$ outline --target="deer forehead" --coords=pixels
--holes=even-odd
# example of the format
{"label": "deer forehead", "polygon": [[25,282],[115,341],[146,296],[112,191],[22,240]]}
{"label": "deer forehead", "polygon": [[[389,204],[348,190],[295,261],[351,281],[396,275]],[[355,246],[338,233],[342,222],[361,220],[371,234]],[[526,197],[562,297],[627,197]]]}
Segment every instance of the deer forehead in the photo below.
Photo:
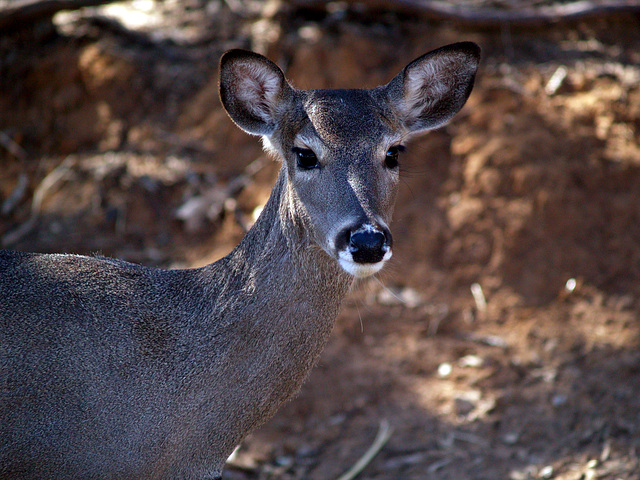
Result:
{"label": "deer forehead", "polygon": [[307,92],[302,104],[305,113],[308,120],[308,127],[300,131],[299,141],[309,141],[311,137],[315,137],[328,149],[343,148],[351,150],[359,146],[363,147],[376,148],[395,132],[399,130],[394,121],[394,114],[382,103],[376,100],[370,90],[317,90]]}

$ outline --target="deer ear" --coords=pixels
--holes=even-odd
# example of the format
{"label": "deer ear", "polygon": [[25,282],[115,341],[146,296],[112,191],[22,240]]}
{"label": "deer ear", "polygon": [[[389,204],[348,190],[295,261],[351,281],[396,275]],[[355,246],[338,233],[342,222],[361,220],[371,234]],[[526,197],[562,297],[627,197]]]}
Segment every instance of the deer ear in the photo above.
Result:
{"label": "deer ear", "polygon": [[407,129],[411,132],[418,132],[435,128],[443,125],[453,117],[464,105],[472,90],[480,58],[480,48],[472,42],[463,42],[446,46],[423,55],[406,66],[386,87],[390,100],[400,115]]}
{"label": "deer ear", "polygon": [[220,80],[219,85],[220,97],[225,109],[233,121],[242,129],[248,133],[256,135],[271,135],[276,127],[283,107],[292,91],[279,67],[269,60],[261,55],[248,51],[238,49],[229,51],[223,55],[220,61]]}

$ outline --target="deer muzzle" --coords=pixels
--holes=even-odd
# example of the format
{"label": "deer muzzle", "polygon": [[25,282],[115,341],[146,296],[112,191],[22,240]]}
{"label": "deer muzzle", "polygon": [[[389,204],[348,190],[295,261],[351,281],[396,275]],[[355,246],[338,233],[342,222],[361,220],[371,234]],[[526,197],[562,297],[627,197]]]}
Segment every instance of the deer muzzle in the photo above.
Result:
{"label": "deer muzzle", "polygon": [[339,262],[343,269],[353,276],[361,278],[376,274],[392,256],[392,237],[388,227],[380,225],[364,224],[357,227],[347,227],[338,236],[337,249]]}

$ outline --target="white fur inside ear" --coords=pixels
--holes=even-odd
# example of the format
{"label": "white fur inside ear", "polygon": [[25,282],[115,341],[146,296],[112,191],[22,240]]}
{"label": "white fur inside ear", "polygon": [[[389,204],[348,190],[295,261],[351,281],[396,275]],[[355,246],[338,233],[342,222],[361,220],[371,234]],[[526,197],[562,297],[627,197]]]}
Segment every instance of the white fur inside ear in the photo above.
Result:
{"label": "white fur inside ear", "polygon": [[245,106],[246,110],[267,123],[271,121],[277,102],[277,96],[281,89],[282,83],[280,77],[269,69],[259,64],[248,63],[238,67],[236,94],[237,100]]}
{"label": "white fur inside ear", "polygon": [[[467,58],[463,55],[449,54],[427,59],[410,67],[406,73],[404,84],[404,105],[406,118],[410,120],[423,116],[442,100],[453,95],[461,95],[456,91],[465,85],[460,78],[467,78],[472,71],[468,64]],[[434,128],[443,122],[437,122],[429,128]]]}
{"label": "white fur inside ear", "polygon": [[451,63],[444,59],[435,59],[430,62],[422,62],[422,64],[417,65],[408,72],[405,81],[405,105],[407,109],[406,115],[411,118],[420,116],[424,110],[428,109],[446,94],[450,88],[449,82],[446,82],[446,71],[445,64]]}

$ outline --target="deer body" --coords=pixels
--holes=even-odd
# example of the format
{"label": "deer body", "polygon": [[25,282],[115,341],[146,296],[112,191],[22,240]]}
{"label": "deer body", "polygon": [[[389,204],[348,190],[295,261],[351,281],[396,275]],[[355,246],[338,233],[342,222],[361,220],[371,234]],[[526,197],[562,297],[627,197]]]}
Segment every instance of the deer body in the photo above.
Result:
{"label": "deer body", "polygon": [[298,390],[325,345],[342,302],[354,279],[376,273],[391,256],[390,222],[398,178],[396,158],[400,143],[411,134],[443,124],[462,107],[471,89],[479,56],[478,48],[465,42],[438,50],[413,62],[388,85],[371,90],[337,90],[299,91],[290,87],[279,68],[259,55],[241,51],[228,52],[221,61],[221,99],[230,116],[244,131],[264,137],[267,147],[279,156],[283,164],[272,194],[259,219],[239,245],[226,258],[200,269],[168,270],[151,269],[108,258],[0,252],[0,479],[219,479],[227,456],[248,433],[274,414],[277,408]]}

